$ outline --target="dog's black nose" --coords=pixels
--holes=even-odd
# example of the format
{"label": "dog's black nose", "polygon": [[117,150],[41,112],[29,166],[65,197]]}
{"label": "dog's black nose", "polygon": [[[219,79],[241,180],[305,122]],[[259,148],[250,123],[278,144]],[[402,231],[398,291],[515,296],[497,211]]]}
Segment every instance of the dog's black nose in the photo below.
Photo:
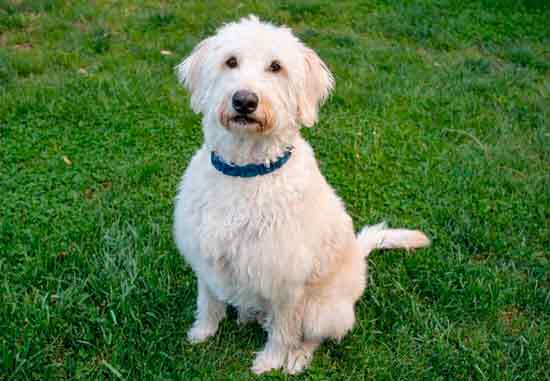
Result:
{"label": "dog's black nose", "polygon": [[235,92],[232,98],[232,103],[233,107],[238,113],[245,114],[249,114],[255,111],[258,105],[259,100],[257,95],[251,91],[245,90],[240,90]]}

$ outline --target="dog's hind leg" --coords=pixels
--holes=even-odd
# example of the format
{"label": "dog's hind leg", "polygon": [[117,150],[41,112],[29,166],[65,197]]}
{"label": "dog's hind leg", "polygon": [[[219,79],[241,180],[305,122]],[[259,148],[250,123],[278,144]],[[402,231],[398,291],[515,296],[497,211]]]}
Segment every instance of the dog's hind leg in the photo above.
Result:
{"label": "dog's hind leg", "polygon": [[320,303],[309,303],[306,312],[304,322],[304,339],[307,341],[321,341],[328,338],[338,340],[342,339],[353,326],[355,322],[355,318],[354,305],[352,301],[327,300]]}
{"label": "dog's hind leg", "polygon": [[199,279],[198,282],[198,291],[197,306],[196,319],[193,325],[187,334],[188,341],[192,343],[199,343],[204,341],[208,338],[216,333],[220,321],[225,317],[226,311],[226,305],[222,302],[216,299],[208,289],[206,284]]}

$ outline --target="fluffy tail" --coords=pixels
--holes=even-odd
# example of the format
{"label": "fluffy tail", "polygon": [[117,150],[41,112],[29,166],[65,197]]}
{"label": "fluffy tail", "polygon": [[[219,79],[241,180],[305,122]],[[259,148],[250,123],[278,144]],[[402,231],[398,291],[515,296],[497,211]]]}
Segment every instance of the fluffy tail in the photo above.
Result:
{"label": "fluffy tail", "polygon": [[364,256],[367,257],[374,249],[411,249],[429,246],[431,242],[426,236],[425,234],[418,230],[396,229],[388,229],[386,223],[384,222],[373,226],[365,226],[358,235],[358,240],[361,246]]}

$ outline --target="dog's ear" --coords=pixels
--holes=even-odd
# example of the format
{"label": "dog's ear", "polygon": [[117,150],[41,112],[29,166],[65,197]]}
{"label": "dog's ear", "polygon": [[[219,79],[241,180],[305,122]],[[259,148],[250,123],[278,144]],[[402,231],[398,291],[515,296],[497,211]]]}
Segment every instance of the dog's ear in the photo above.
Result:
{"label": "dog's ear", "polygon": [[199,43],[193,50],[190,55],[183,60],[175,69],[179,82],[187,89],[191,96],[190,104],[193,111],[199,114],[200,110],[200,101],[202,97],[199,90],[201,86],[202,78],[205,70],[204,63],[204,59],[212,43],[213,37],[210,37]]}
{"label": "dog's ear", "polygon": [[300,91],[298,109],[301,123],[307,127],[312,127],[317,121],[319,107],[325,102],[334,86],[334,81],[333,76],[327,66],[311,48],[304,47],[305,75],[303,87]]}

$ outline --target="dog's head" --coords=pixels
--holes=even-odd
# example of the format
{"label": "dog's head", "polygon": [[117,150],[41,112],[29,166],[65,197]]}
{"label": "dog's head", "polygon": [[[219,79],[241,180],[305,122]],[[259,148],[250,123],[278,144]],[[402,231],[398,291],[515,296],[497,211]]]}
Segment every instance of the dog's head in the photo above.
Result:
{"label": "dog's head", "polygon": [[229,23],[220,28],[215,35],[200,42],[186,59],[177,66],[177,74],[180,81],[191,94],[191,108],[198,113],[202,113],[205,119],[205,127],[219,128],[234,134],[246,134],[267,135],[290,129],[296,130],[302,125],[310,127],[316,123],[319,107],[328,96],[334,84],[332,75],[327,67],[314,51],[307,47],[294,36],[289,28],[276,26],[261,22],[254,15],[234,23]]}

